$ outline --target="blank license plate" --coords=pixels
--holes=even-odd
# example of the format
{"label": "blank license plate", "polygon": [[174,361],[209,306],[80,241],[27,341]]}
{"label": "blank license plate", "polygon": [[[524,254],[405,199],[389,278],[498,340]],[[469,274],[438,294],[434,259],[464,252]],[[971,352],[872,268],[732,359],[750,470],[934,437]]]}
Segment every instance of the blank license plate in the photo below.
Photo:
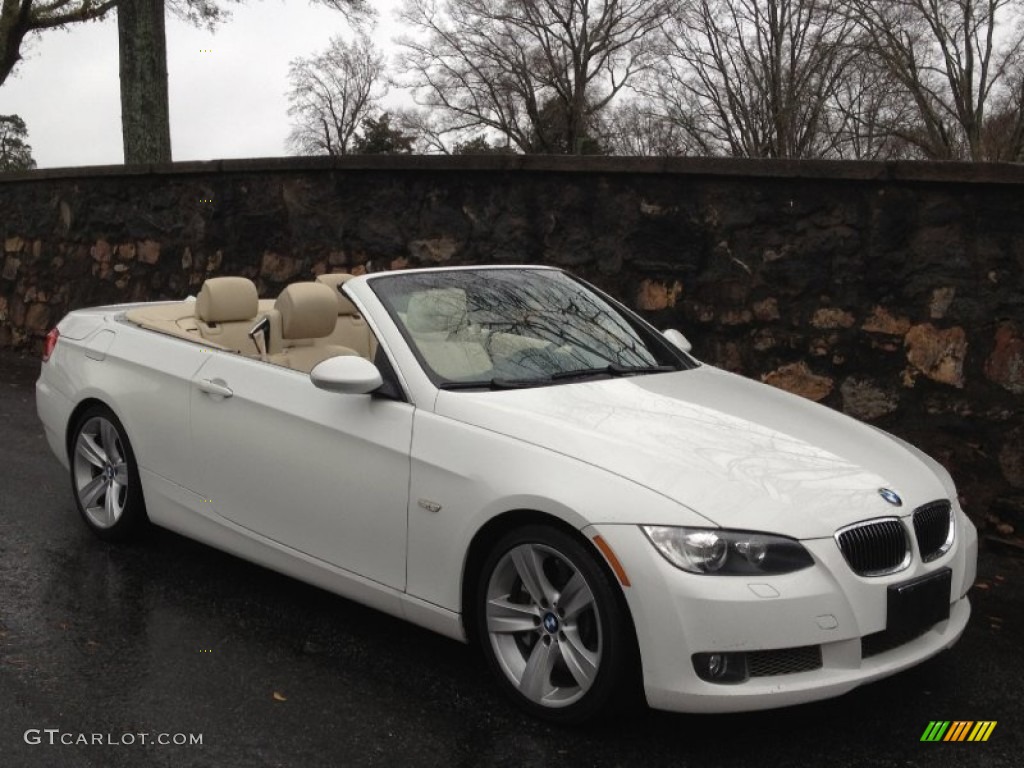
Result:
{"label": "blank license plate", "polygon": [[887,631],[912,634],[925,631],[937,623],[949,618],[952,571],[948,568],[944,568],[939,571],[909,582],[888,586]]}

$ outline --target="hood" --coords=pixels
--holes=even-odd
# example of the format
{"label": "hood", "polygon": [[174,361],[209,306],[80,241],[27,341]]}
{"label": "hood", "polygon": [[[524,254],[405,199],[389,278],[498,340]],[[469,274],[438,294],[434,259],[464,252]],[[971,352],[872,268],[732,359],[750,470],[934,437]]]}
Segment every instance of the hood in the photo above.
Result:
{"label": "hood", "polygon": [[[436,413],[589,463],[668,497],[722,527],[772,532],[804,539],[827,537],[846,524],[876,517],[909,514],[920,504],[949,496],[941,479],[925,460],[883,432],[800,397],[705,365],[689,371],[581,382],[519,390],[480,392],[441,391],[435,406]],[[904,500],[901,508],[888,504],[877,491],[882,487],[895,490]],[[646,523],[643,508],[629,514],[635,523]]]}

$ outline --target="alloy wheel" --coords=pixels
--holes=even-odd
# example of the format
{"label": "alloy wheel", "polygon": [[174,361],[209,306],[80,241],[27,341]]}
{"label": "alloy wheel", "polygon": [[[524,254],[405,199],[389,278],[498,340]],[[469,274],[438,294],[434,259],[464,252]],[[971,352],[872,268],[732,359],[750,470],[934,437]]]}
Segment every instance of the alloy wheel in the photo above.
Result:
{"label": "alloy wheel", "polygon": [[495,658],[509,680],[527,700],[543,707],[558,708],[569,706],[584,697],[597,678],[602,658],[602,634],[598,605],[590,586],[579,569],[561,552],[543,543],[518,544],[503,555],[492,572],[487,587],[485,613],[486,627]]}
{"label": "alloy wheel", "polygon": [[73,459],[73,475],[75,489],[81,508],[91,524],[100,529],[108,529],[116,525],[123,515],[128,502],[129,484],[129,474],[126,453],[116,426],[104,416],[94,416],[86,421],[79,430],[75,441]]}

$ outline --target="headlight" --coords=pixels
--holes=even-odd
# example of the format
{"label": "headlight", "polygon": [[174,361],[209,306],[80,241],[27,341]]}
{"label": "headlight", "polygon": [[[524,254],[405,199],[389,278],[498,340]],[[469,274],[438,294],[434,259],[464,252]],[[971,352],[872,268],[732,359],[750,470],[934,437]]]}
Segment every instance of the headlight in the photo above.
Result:
{"label": "headlight", "polygon": [[796,540],[776,535],[754,532],[660,526],[641,526],[642,530],[661,555],[674,565],[688,572],[700,574],[749,575],[781,574],[796,571],[813,565],[813,560],[805,548]]}

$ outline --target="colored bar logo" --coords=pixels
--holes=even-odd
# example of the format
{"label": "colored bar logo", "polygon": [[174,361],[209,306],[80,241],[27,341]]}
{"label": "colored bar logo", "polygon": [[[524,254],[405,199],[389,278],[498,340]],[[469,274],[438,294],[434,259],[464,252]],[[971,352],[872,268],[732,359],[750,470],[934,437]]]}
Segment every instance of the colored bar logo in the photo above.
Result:
{"label": "colored bar logo", "polygon": [[923,742],[934,742],[943,741],[947,742],[980,741],[988,741],[998,721],[930,721],[920,739]]}

